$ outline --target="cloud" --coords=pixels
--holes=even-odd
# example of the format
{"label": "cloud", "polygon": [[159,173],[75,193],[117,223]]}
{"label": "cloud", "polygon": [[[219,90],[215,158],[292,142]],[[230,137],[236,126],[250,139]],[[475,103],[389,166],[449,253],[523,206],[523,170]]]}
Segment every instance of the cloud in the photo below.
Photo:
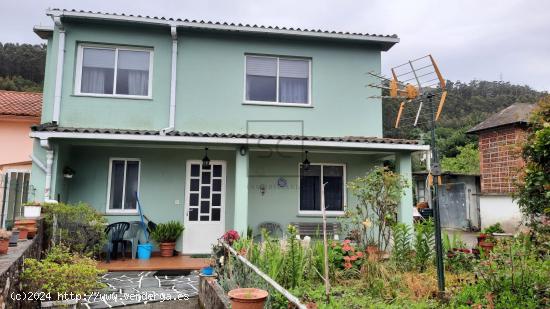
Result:
{"label": "cloud", "polygon": [[43,14],[47,7],[71,8],[88,10],[198,19],[298,27],[307,28],[399,35],[402,41],[388,52],[383,54],[383,68],[385,72],[392,66],[429,53],[434,55],[446,77],[453,80],[467,81],[474,79],[498,80],[502,76],[504,81],[528,85],[540,90],[550,90],[550,80],[548,76],[550,43],[547,37],[550,32],[550,21],[547,13],[550,9],[550,1],[521,1],[517,0],[499,1],[494,0],[480,1],[471,0],[451,1],[425,0],[406,1],[294,0],[280,0],[276,1],[256,0],[229,1],[223,0],[183,1],[171,0],[104,0],[86,1],[64,0],[25,0],[11,1],[3,0],[0,4],[0,26],[5,30],[0,33],[0,42],[22,42],[41,43],[40,39],[32,33],[32,27],[37,24],[50,25],[51,21]]}

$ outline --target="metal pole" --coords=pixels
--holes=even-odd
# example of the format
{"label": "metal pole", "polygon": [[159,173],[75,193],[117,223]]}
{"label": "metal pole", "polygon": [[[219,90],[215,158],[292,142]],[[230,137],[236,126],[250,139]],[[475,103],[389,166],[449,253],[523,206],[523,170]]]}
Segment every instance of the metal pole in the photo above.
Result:
{"label": "metal pole", "polygon": [[435,235],[436,257],[436,261],[438,282],[438,286],[440,297],[445,291],[445,285],[444,270],[441,234],[441,225],[439,207],[439,201],[438,186],[439,178],[441,174],[441,170],[439,165],[439,161],[436,144],[435,127],[435,110],[433,100],[434,94],[428,94],[427,96],[430,107],[431,121],[431,138],[432,160],[430,171],[431,175],[434,177],[433,182],[433,192],[432,201],[435,224]]}
{"label": "metal pole", "polygon": [[328,247],[327,234],[326,230],[327,222],[325,202],[324,189],[327,183],[323,183],[321,189],[321,205],[322,209],[323,229],[323,236],[324,258],[324,273],[325,289],[326,303],[329,304],[330,302],[330,285],[329,278]]}

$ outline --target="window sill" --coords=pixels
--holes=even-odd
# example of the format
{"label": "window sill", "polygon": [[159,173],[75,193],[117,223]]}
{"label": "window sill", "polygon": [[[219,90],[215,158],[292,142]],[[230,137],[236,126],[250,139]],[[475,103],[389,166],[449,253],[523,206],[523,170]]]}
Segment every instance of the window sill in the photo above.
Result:
{"label": "window sill", "polygon": [[310,103],[306,104],[302,103],[284,103],[272,102],[252,101],[245,101],[241,104],[246,105],[269,106],[286,107],[310,108],[313,108],[313,105]]}
{"label": "window sill", "polygon": [[81,94],[73,94],[70,96],[77,97],[88,97],[99,98],[120,99],[143,100],[153,101],[152,100],[152,96],[142,96],[122,95],[111,95],[91,94],[85,94],[79,93]]}
{"label": "window sill", "polygon": [[[297,216],[298,217],[322,217],[322,212],[312,211],[310,212],[299,212]],[[327,217],[343,217],[345,214],[345,212],[343,211],[327,211],[326,214]]]}

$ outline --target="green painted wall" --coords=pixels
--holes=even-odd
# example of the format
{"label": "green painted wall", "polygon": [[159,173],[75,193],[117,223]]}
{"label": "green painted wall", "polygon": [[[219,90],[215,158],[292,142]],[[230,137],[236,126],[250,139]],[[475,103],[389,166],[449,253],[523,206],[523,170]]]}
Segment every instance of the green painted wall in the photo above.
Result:
{"label": "green painted wall", "polygon": [[[352,46],[306,41],[248,38],[226,35],[184,34],[180,37],[179,50],[176,127],[180,130],[223,132],[246,132],[247,121],[260,121],[250,124],[249,131],[266,133],[293,134],[302,134],[301,123],[303,121],[304,134],[309,135],[336,136],[355,135],[382,136],[382,125],[380,100],[367,98],[379,92],[365,86],[369,83],[367,71],[380,71],[380,51]],[[244,89],[244,53],[307,57],[312,59],[312,108],[243,105]],[[264,123],[272,121],[291,121],[282,125],[278,123]]]}
{"label": "green painted wall", "polygon": [[[66,31],[66,51],[65,55],[60,124],[64,126],[114,128],[145,129],[159,129],[167,126],[170,82],[170,69],[171,39],[169,30],[161,31],[155,28],[151,29],[147,28],[119,26],[115,27],[101,24],[85,25],[71,23],[65,25]],[[152,99],[139,99],[109,98],[85,96],[75,96],[75,79],[77,52],[78,43],[96,43],[129,46],[138,46],[154,48]]]}
{"label": "green painted wall", "polygon": [[52,122],[53,105],[55,86],[55,79],[56,71],[58,39],[59,33],[55,30],[53,37],[47,40],[47,51],[45,65],[44,85],[43,90],[43,101],[41,119],[41,123]]}
{"label": "green painted wall", "polygon": [[[267,221],[274,221],[280,223],[284,230],[290,222],[322,222],[321,216],[302,216],[298,215],[299,205],[299,164],[304,160],[300,153],[284,153],[280,154],[274,153],[269,157],[267,152],[253,153],[250,160],[249,197],[249,225],[255,229],[261,223]],[[346,163],[346,177],[348,181],[360,176],[364,176],[372,167],[381,163],[376,157],[363,154],[327,154],[311,153],[308,157],[312,163]],[[347,191],[347,205],[353,207],[357,205],[357,200]],[[278,179],[281,177],[287,180],[288,185],[285,189],[278,186]],[[264,196],[260,192],[261,185],[266,188]],[[329,221],[335,221],[331,217]]]}
{"label": "green painted wall", "polygon": [[[246,121],[295,121],[284,126],[273,123],[251,125],[250,132],[302,134],[302,120],[304,134],[332,136],[357,135],[382,136],[381,103],[379,99],[368,99],[372,95],[378,95],[379,91],[365,86],[371,82],[367,71],[380,71],[380,53],[377,49],[342,43],[238,36],[234,34],[197,33],[183,32],[179,34],[176,128],[183,131],[218,132],[234,133],[246,131]],[[94,23],[86,24],[71,21],[65,23],[66,41],[60,124],[64,126],[144,129],[160,129],[168,126],[169,104],[171,40],[169,29],[138,26],[125,26]],[[154,48],[152,100],[116,98],[102,98],[74,95],[77,45],[82,42],[92,43],[150,47]],[[308,57],[312,59],[312,108],[261,106],[243,105],[245,53]],[[43,121],[48,121],[51,117],[58,36],[57,30],[49,46]]]}

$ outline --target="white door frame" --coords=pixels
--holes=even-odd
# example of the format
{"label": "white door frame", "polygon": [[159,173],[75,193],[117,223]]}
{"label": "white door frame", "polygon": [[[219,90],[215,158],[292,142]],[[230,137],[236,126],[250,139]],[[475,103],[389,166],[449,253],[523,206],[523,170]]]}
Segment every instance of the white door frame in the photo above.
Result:
{"label": "white door frame", "polygon": [[[187,160],[186,164],[185,181],[185,185],[184,224],[185,228],[192,225],[204,225],[211,224],[216,221],[200,221],[200,196],[199,199],[199,221],[189,221],[190,187],[190,182],[191,164],[197,164],[202,165],[202,160]],[[222,177],[221,200],[220,205],[221,207],[219,224],[221,228],[222,234],[225,229],[225,211],[226,205],[225,200],[226,192],[227,166],[226,161],[220,160],[211,160],[210,165],[222,165]],[[182,237],[182,252],[185,252],[185,239],[186,238]],[[212,188],[210,188],[210,201],[212,194]],[[217,238],[222,236],[221,233]],[[202,173],[201,173],[199,177],[202,177]]]}

